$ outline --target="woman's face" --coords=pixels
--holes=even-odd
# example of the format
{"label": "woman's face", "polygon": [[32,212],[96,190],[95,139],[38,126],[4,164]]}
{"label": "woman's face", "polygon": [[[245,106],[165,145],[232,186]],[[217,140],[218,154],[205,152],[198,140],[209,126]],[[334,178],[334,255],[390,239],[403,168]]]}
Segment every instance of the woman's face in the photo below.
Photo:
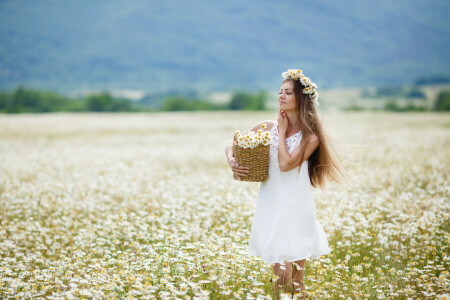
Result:
{"label": "woman's face", "polygon": [[294,84],[292,80],[290,80],[283,83],[280,89],[278,100],[280,109],[284,111],[296,110],[297,109],[297,105],[294,92]]}

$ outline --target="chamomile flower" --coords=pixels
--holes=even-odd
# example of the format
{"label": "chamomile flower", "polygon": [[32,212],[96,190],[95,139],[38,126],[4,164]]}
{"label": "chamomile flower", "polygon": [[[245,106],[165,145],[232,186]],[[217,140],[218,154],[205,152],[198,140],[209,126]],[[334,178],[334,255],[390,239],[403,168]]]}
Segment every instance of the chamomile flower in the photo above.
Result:
{"label": "chamomile flower", "polygon": [[282,73],[282,77],[285,79],[290,79],[297,80],[306,88],[302,89],[304,94],[309,94],[311,99],[314,103],[318,105],[318,93],[316,93],[317,86],[318,85],[311,81],[309,77],[304,76],[303,72],[304,71],[300,70],[289,69],[288,71]]}
{"label": "chamomile flower", "polygon": [[[237,139],[237,142],[238,146],[245,148],[243,149],[254,148],[260,145],[265,145],[270,144],[272,138],[270,134],[270,132],[264,132],[260,129],[256,132],[251,131],[244,134],[240,134]],[[263,140],[267,140],[266,144]]]}

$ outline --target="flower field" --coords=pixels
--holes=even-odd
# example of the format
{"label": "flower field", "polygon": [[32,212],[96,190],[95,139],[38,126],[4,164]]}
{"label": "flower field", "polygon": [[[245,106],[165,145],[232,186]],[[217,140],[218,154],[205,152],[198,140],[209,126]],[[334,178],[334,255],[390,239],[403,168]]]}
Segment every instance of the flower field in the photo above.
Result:
{"label": "flower field", "polygon": [[[213,112],[128,114],[70,114],[0,115],[0,298],[39,299],[120,299],[131,298],[154,299],[272,299],[272,268],[257,257],[249,257],[246,251],[259,184],[233,180],[223,149],[237,130],[246,131],[259,121],[276,118],[276,113]],[[416,113],[403,114],[355,112],[353,113],[325,113],[322,120],[341,151],[351,179],[346,185],[329,184],[327,190],[314,190],[318,218],[328,237],[332,253],[317,260],[306,260],[305,280],[308,294],[314,299],[449,299],[450,289],[450,202],[449,197],[450,119],[448,114]]]}

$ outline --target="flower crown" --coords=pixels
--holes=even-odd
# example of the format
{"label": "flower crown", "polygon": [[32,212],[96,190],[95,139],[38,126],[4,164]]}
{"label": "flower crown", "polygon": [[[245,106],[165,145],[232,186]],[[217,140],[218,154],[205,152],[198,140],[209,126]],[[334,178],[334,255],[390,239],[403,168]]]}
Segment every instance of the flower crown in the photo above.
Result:
{"label": "flower crown", "polygon": [[318,99],[319,95],[319,94],[316,89],[317,85],[313,82],[311,81],[309,77],[304,76],[302,70],[289,69],[288,71],[282,73],[282,77],[285,79],[290,79],[297,80],[304,86],[303,93],[305,94],[309,94],[310,97],[314,104],[319,105]]}

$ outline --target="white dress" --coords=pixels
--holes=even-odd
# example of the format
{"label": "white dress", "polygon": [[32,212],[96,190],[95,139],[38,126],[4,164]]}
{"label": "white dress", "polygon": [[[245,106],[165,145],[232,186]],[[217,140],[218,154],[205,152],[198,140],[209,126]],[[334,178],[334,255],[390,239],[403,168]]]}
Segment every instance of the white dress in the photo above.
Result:
{"label": "white dress", "polygon": [[[321,225],[316,218],[315,204],[308,172],[308,161],[304,161],[298,174],[299,166],[287,172],[280,171],[278,161],[278,144],[279,138],[277,121],[271,129],[273,141],[270,147],[269,175],[267,180],[261,183],[253,220],[248,248],[249,256],[260,256],[264,262],[271,264],[298,261],[309,257],[317,258],[330,252],[326,235]],[[286,139],[287,150],[291,154],[300,144],[302,134],[300,132]]]}

